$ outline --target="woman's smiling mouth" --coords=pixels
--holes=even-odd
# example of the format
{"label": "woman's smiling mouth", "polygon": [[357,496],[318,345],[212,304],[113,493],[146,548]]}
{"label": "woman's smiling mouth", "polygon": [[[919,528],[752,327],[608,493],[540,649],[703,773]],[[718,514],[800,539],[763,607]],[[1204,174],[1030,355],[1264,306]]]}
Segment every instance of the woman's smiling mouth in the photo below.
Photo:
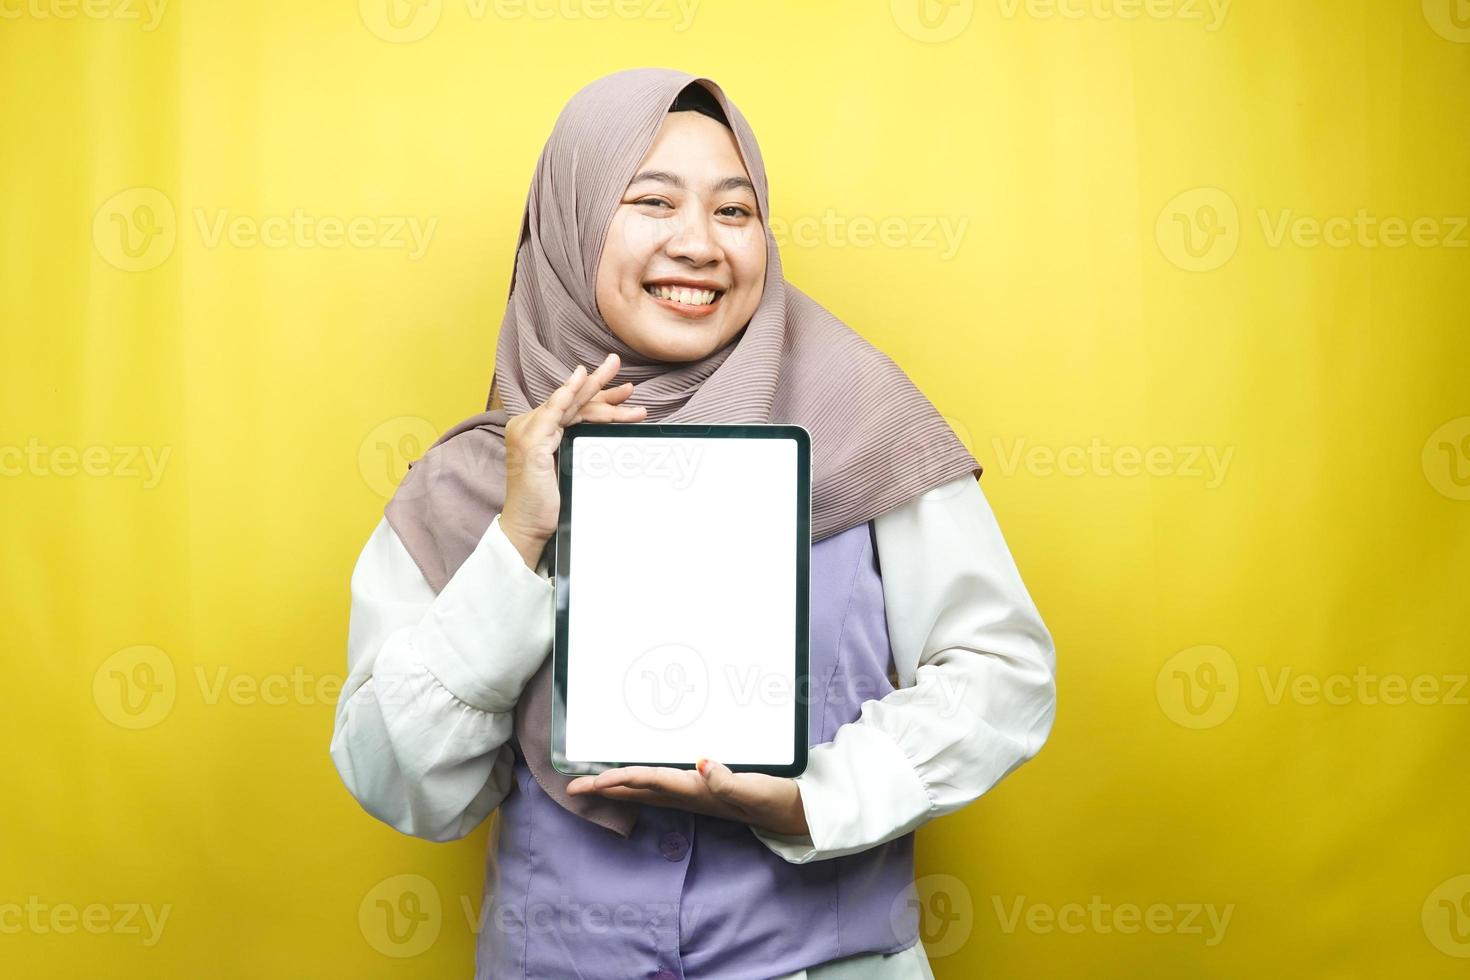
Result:
{"label": "woman's smiling mouth", "polygon": [[676,282],[650,282],[644,284],[643,289],[657,304],[681,316],[692,318],[705,316],[715,310],[726,291],[704,284],[683,284]]}

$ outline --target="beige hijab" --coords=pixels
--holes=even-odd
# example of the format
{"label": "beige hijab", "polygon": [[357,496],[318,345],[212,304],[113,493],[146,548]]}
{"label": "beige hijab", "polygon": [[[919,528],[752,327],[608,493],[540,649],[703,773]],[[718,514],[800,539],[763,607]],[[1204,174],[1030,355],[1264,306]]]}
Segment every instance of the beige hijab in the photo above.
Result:
{"label": "beige hijab", "polygon": [[[812,436],[812,537],[815,541],[856,526],[962,475],[981,473],[981,467],[940,414],[892,360],[783,278],[778,247],[771,233],[767,178],[756,139],[745,118],[714,81],[675,70],[643,67],[602,77],[577,92],[563,108],[539,159],[529,192],[497,351],[488,410],[451,428],[412,466],[386,508],[386,518],[437,593],[473,550],[505,502],[505,422],[545,401],[579,362],[592,369],[612,350],[621,355],[620,372],[611,384],[637,383],[628,404],[647,406],[647,422],[802,424]],[[756,194],[768,246],[764,292],[748,325],[723,348],[694,363],[654,362],[621,342],[604,323],[595,304],[595,277],[609,221],[678,93],[696,80],[710,90],[725,111]],[[550,761],[551,660],[549,655],[519,698],[513,735],[539,785],[563,807],[627,838],[641,805],[590,795],[571,797],[564,789],[571,778],[555,771]]]}

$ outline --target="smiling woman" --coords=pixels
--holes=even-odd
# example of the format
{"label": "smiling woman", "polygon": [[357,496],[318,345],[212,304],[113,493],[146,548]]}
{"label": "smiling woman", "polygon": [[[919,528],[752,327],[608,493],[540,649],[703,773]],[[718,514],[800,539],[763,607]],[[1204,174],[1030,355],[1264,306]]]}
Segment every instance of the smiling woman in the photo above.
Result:
{"label": "smiling woman", "polygon": [[765,288],[766,244],[756,194],[722,110],[706,88],[696,85],[685,89],[671,107],[647,155],[612,216],[597,272],[596,302],[600,313],[614,335],[647,357],[670,362],[695,361],[726,345],[749,321]]}
{"label": "smiling woman", "polygon": [[[893,361],[784,279],[770,223],[766,174],[753,131],[717,84],[679,71],[639,68],[594,81],[567,103],[539,160],[526,207],[487,410],[446,432],[404,478],[353,570],[347,677],[330,752],[346,786],[370,813],[407,834],[438,841],[460,838],[498,811],[477,950],[478,977],[914,980],[933,977],[919,937],[913,858],[914,830],[968,804],[1038,751],[1052,726],[1054,648],[976,480],[981,467],[930,402]],[[629,766],[571,779],[550,764],[552,586],[545,547],[560,517],[555,451],[566,427],[581,422],[796,423],[812,435],[811,668],[807,770],[793,779],[739,771],[705,758],[694,768]]]}

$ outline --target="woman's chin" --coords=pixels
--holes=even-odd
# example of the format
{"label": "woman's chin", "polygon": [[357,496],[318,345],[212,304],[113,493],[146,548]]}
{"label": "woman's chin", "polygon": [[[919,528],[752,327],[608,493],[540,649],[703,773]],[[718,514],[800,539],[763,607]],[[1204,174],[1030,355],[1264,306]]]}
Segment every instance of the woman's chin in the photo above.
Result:
{"label": "woman's chin", "polygon": [[665,361],[697,361],[717,349],[722,319],[719,315],[692,320],[656,307],[642,321],[640,331],[633,346],[646,356]]}
{"label": "woman's chin", "polygon": [[[612,330],[621,340],[646,358],[666,363],[684,363],[697,361],[709,356],[739,336],[739,331],[729,331],[726,312],[718,308],[708,316],[690,317],[674,312],[645,296],[646,305],[628,310]],[[628,329],[630,320],[637,324],[636,329]]]}
{"label": "woman's chin", "polygon": [[714,341],[719,334],[701,325],[694,325],[685,320],[681,326],[677,324],[667,328],[660,328],[654,335],[642,337],[638,349],[647,356],[668,362],[690,362],[697,361],[713,353],[716,348]]}

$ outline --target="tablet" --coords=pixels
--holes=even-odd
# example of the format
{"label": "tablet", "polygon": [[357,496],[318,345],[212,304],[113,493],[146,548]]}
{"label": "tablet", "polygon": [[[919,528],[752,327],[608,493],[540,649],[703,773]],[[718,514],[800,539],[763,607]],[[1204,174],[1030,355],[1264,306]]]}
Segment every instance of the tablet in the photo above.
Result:
{"label": "tablet", "polygon": [[556,619],[553,649],[552,761],[556,770],[572,776],[632,765],[692,768],[705,756],[739,771],[794,777],[806,769],[809,701],[810,434],[801,426],[631,423],[579,423],[565,428],[558,456],[560,514],[554,549]]}

